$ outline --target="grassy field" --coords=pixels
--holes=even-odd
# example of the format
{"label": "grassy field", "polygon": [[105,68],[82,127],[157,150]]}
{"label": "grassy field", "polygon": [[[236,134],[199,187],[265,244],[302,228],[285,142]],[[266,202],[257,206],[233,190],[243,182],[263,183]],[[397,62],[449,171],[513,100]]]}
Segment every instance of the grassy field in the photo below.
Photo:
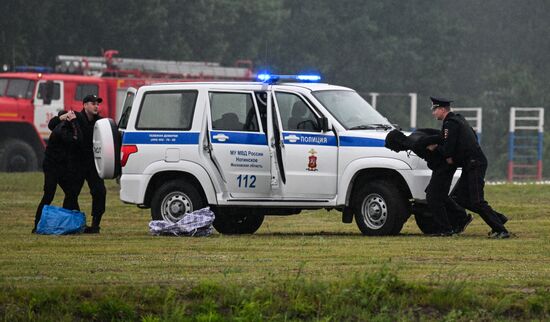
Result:
{"label": "grassy field", "polygon": [[[486,238],[488,228],[478,215],[463,235],[447,238],[423,236],[411,217],[398,237],[363,237],[355,224],[342,224],[338,212],[312,211],[289,217],[267,217],[259,231],[251,236],[227,236],[216,234],[206,238],[153,237],[148,234],[149,211],[121,203],[118,198],[118,186],[112,181],[108,182],[107,210],[103,218],[101,235],[43,236],[30,234],[35,210],[41,197],[42,173],[26,174],[0,174],[0,289],[0,310],[5,320],[48,319],[76,319],[177,320],[258,319],[285,320],[300,319],[327,320],[375,318],[383,320],[408,319],[550,319],[550,185],[513,185],[487,186],[486,195],[493,207],[509,216],[508,229],[517,236],[508,240],[491,240]],[[285,305],[298,302],[289,299],[290,294],[303,297],[304,303],[323,303],[321,293],[335,308],[331,311],[308,310],[306,315],[281,313]],[[378,305],[354,311],[353,307],[364,307],[354,302],[334,302],[344,292],[349,289],[368,293],[368,303],[399,301],[391,307]],[[114,311],[87,308],[45,311],[44,307],[55,307],[65,303],[87,303],[104,303]],[[256,306],[239,306],[255,296],[271,298],[270,305],[259,305],[266,302],[253,300]],[[80,199],[82,210],[90,212],[90,198],[86,187]],[[369,297],[375,285],[382,285],[388,297]],[[53,204],[61,204],[61,190]],[[234,312],[249,312],[243,318]],[[214,302],[210,309],[204,304]]]}

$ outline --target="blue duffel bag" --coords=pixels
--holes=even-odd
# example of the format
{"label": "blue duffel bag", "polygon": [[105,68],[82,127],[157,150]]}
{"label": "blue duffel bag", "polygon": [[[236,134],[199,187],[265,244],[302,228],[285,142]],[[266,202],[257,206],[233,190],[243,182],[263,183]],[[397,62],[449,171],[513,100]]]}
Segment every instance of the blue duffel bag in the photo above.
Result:
{"label": "blue duffel bag", "polygon": [[51,235],[60,235],[81,233],[84,231],[86,224],[85,214],[82,212],[74,210],[69,210],[59,207],[49,205],[45,205],[42,212],[41,218],[38,224],[36,233],[40,234]]}

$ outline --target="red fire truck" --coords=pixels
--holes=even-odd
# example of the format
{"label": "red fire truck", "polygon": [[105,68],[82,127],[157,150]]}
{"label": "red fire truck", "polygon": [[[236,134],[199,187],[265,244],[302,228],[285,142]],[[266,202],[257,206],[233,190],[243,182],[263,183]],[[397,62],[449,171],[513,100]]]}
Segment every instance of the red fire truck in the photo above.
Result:
{"label": "red fire truck", "polygon": [[38,170],[43,156],[44,147],[50,132],[47,126],[50,119],[62,110],[81,110],[83,97],[89,94],[97,94],[105,100],[100,107],[100,115],[118,120],[122,104],[128,87],[139,87],[146,84],[179,81],[236,80],[249,81],[254,79],[251,61],[237,61],[235,67],[224,67],[218,63],[119,58],[114,56],[119,52],[111,50],[105,52],[103,57],[67,56],[63,55],[56,57],[56,73],[40,72],[36,70],[0,73],[0,171],[8,172],[33,171]]}

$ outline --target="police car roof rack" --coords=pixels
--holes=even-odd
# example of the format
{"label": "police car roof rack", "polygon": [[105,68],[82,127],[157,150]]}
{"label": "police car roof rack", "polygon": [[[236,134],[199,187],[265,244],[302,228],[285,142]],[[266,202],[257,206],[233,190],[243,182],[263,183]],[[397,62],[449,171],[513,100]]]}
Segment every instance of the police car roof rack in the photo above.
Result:
{"label": "police car roof rack", "polygon": [[297,82],[306,83],[315,83],[321,81],[321,76],[314,74],[308,74],[286,75],[280,75],[265,73],[259,73],[257,76],[257,80],[264,83],[269,84],[275,84],[281,81]]}

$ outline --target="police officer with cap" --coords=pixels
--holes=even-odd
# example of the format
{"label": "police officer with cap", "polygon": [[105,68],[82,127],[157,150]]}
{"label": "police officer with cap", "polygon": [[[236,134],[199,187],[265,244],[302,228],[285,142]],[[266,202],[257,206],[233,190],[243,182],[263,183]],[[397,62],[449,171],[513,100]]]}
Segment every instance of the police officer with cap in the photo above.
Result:
{"label": "police officer with cap", "polygon": [[[78,185],[81,188],[77,191],[79,195],[85,180],[89,187],[92,198],[92,225],[86,227],[84,233],[90,233],[94,234],[100,232],[100,224],[102,216],[105,211],[106,195],[106,189],[104,184],[104,180],[100,178],[95,167],[93,148],[93,131],[95,122],[102,118],[99,114],[99,105],[104,100],[96,95],[88,95],[83,98],[83,109],[79,112],[75,112],[77,122],[82,133],[82,148],[79,154],[79,171],[82,174],[74,179],[79,180]],[[59,117],[53,117],[47,126],[52,130],[60,121]]]}
{"label": "police officer with cap", "polygon": [[442,142],[440,131],[435,129],[418,129],[408,136],[396,129],[387,134],[385,145],[386,147],[396,152],[408,150],[412,150],[418,156],[426,161],[428,168],[432,170],[430,181],[425,190],[428,209],[432,215],[431,220],[432,224],[422,224],[417,220],[424,215],[419,213],[416,218],[422,231],[433,236],[450,236],[462,233],[473,218],[449,196],[449,192],[456,169],[455,165],[449,165],[443,157],[437,150],[431,151],[426,148],[432,144],[438,144]]}
{"label": "police officer with cap", "polygon": [[498,239],[509,238],[510,234],[504,225],[508,219],[505,216],[493,210],[484,197],[484,179],[488,165],[487,160],[478,143],[476,134],[462,115],[451,112],[451,100],[443,98],[430,97],[432,104],[432,115],[438,120],[443,121],[441,133],[443,137],[442,143],[429,145],[428,149],[432,151],[438,150],[444,157],[450,166],[458,167],[462,167],[462,174],[452,194],[452,196],[460,206],[479,214],[491,229],[489,233],[489,237]]}

